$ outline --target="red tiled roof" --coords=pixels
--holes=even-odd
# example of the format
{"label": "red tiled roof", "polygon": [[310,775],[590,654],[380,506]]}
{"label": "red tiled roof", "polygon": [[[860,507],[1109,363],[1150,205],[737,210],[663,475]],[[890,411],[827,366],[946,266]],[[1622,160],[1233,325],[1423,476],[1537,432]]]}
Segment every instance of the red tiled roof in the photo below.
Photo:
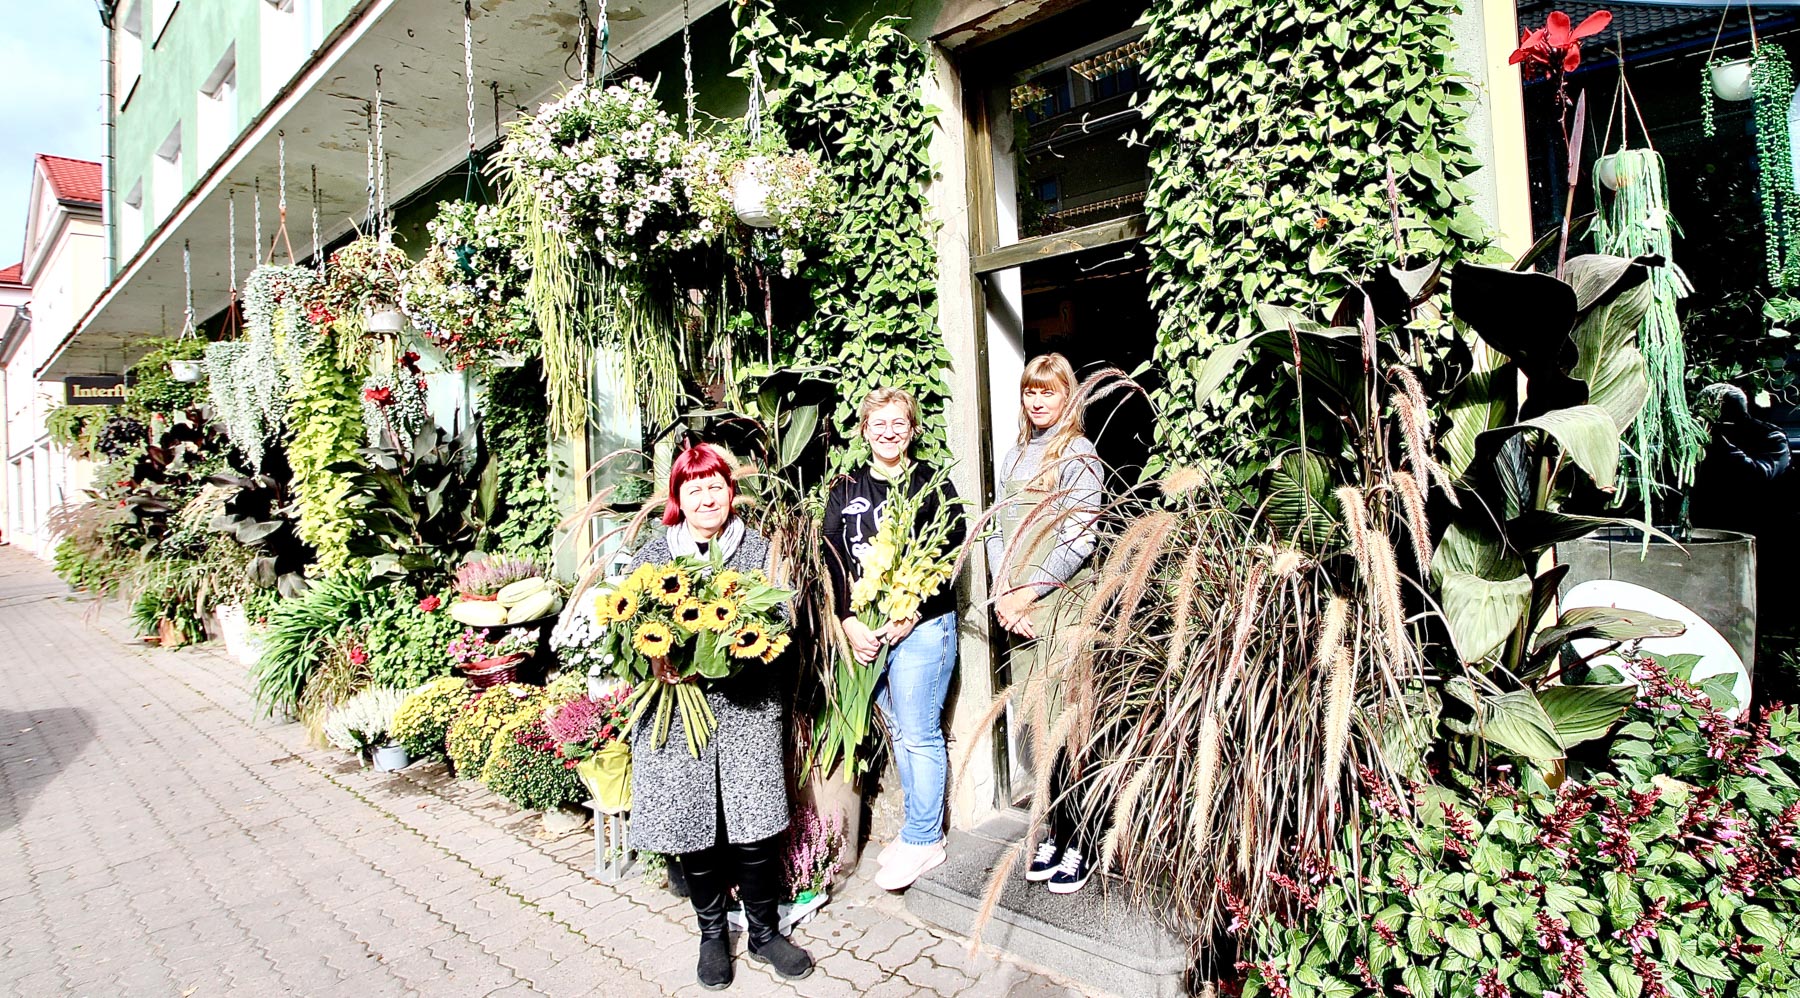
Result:
{"label": "red tiled roof", "polygon": [[0,284],[22,286],[22,262],[0,269]]}
{"label": "red tiled roof", "polygon": [[99,205],[102,198],[102,171],[100,163],[38,153],[37,159],[44,169],[55,195],[59,201],[84,203]]}

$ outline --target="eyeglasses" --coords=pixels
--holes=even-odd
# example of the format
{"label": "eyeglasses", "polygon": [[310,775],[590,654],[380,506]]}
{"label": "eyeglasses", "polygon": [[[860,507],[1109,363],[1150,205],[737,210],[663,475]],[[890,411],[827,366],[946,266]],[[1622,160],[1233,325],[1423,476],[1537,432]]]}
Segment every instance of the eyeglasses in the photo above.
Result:
{"label": "eyeglasses", "polygon": [[867,425],[870,431],[877,434],[883,434],[891,432],[895,434],[904,434],[912,427],[909,420],[902,419],[889,422],[873,422]]}

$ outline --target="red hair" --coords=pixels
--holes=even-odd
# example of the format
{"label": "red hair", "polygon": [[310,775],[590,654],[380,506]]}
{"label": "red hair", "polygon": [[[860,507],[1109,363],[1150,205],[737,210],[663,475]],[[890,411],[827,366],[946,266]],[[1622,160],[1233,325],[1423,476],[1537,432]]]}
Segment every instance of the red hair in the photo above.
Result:
{"label": "red hair", "polygon": [[663,517],[664,526],[673,526],[682,522],[683,516],[679,503],[680,490],[688,481],[716,476],[723,477],[728,489],[728,503],[735,503],[736,491],[733,465],[723,449],[711,444],[700,443],[686,449],[675,458],[671,467],[668,484],[668,497]]}

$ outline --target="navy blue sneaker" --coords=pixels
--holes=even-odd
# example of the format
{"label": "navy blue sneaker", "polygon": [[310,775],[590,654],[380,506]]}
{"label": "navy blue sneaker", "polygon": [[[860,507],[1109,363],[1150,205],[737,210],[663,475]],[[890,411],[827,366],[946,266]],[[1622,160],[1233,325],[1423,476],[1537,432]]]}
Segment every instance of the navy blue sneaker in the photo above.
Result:
{"label": "navy blue sneaker", "polygon": [[1032,860],[1025,873],[1025,879],[1030,882],[1043,882],[1051,879],[1058,867],[1063,851],[1054,840],[1046,839],[1038,845]]}
{"label": "navy blue sneaker", "polygon": [[1080,890],[1087,882],[1091,874],[1091,864],[1078,849],[1071,847],[1064,850],[1061,861],[1056,867],[1049,878],[1048,888],[1053,894],[1071,894]]}

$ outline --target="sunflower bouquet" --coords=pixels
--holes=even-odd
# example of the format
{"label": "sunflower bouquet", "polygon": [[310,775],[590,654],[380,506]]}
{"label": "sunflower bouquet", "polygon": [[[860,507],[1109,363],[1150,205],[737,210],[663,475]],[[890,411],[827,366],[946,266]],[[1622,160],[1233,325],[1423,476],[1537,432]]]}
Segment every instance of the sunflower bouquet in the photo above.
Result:
{"label": "sunflower bouquet", "polygon": [[[605,628],[596,651],[633,690],[623,705],[629,731],[646,718],[653,719],[652,748],[666,744],[673,714],[679,711],[689,752],[697,758],[718,726],[699,681],[726,679],[753,665],[773,662],[791,643],[786,624],[776,612],[794,593],[771,583],[760,571],[740,572],[705,559],[685,557],[663,564],[644,564],[616,585],[595,595],[595,625]],[[683,682],[669,683],[656,678],[652,660],[666,657]]]}
{"label": "sunflower bouquet", "polygon": [[[873,541],[859,557],[859,576],[850,587],[850,607],[864,625],[874,631],[888,622],[915,618],[924,602],[937,594],[953,575],[959,550],[949,543],[961,514],[959,502],[941,502],[933,517],[921,523],[926,497],[943,492],[949,475],[945,466],[910,494],[898,489],[891,494],[881,514]],[[816,762],[827,773],[843,758],[845,780],[853,780],[862,765],[856,755],[868,736],[875,687],[886,666],[891,646],[884,641],[876,658],[866,666],[847,655],[840,655],[834,669],[832,702],[815,727]]]}

